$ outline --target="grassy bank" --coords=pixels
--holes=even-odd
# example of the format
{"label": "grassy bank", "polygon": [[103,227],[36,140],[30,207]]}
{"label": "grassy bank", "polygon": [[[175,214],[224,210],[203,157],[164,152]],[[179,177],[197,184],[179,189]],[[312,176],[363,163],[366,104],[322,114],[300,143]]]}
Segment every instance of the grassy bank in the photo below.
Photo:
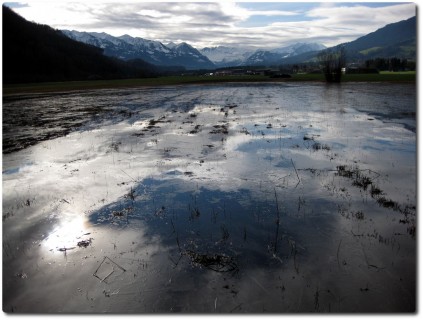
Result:
{"label": "grassy bank", "polygon": [[[149,86],[175,85],[190,84],[207,84],[231,82],[279,82],[302,81],[324,81],[324,74],[294,74],[292,78],[286,79],[273,78],[266,76],[251,76],[247,75],[233,76],[172,76],[153,78],[131,79],[107,80],[83,81],[55,82],[5,85],[3,87],[3,95],[11,95],[29,93],[44,93],[70,91],[132,87]],[[378,74],[348,74],[343,76],[342,81],[347,82],[416,82],[416,72],[385,72]]]}

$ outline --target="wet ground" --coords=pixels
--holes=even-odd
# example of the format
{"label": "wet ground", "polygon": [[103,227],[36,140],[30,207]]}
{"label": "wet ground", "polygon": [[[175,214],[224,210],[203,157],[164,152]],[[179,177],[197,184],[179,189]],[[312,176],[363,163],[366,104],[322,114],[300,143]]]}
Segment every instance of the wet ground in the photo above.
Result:
{"label": "wet ground", "polygon": [[3,311],[8,312],[83,312],[142,313],[192,312],[199,313],[288,312],[413,312],[416,308],[416,91],[415,85],[354,83],[335,86],[296,84],[230,84],[211,86],[183,86],[122,90],[105,90],[49,96],[32,96],[3,100]]}

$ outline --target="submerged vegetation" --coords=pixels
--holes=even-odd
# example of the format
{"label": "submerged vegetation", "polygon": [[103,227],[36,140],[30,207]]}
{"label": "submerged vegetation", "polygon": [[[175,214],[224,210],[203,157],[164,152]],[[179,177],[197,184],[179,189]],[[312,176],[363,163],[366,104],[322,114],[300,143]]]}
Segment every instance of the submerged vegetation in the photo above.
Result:
{"label": "submerged vegetation", "polygon": [[[392,209],[395,211],[398,211],[404,215],[405,219],[398,220],[403,223],[410,223],[409,219],[411,216],[414,222],[416,214],[415,210],[416,210],[415,206],[410,206],[408,205],[402,206],[397,202],[386,197],[384,192],[376,186],[374,180],[380,176],[379,174],[370,170],[361,170],[357,167],[352,167],[341,165],[342,166],[337,166],[337,170],[336,174],[342,177],[350,178],[353,182],[352,181],[352,185],[365,191],[369,191],[372,198],[376,200],[379,205],[385,208]],[[374,178],[372,178],[369,176],[365,175],[365,172],[373,174]],[[360,216],[362,217],[362,212],[360,212]],[[370,190],[367,189],[370,185]]]}
{"label": "submerged vegetation", "polygon": [[[37,137],[30,147],[4,154],[3,181],[3,286],[6,293],[3,310],[23,312],[148,312],[414,312],[416,305],[416,166],[414,86],[359,83],[332,86],[316,83],[276,83],[230,84],[210,86],[185,86],[108,90],[5,99],[4,111],[30,108],[38,117],[32,127],[10,120],[16,130],[6,130],[8,141],[26,141],[29,133]],[[73,109],[79,116],[71,119],[77,123],[88,114],[94,116],[68,132],[56,131],[62,119]],[[55,139],[43,139],[45,129]]]}

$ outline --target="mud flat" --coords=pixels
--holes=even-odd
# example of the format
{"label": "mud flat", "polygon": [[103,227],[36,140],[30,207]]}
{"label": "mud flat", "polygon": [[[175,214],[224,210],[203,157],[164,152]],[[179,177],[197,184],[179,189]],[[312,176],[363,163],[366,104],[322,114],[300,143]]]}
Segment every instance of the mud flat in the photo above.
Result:
{"label": "mud flat", "polygon": [[[101,90],[40,97],[24,97],[4,101],[4,110],[21,114],[21,119],[3,114],[8,150],[3,157],[3,311],[21,313],[150,313],[339,312],[414,312],[416,307],[416,87],[412,84],[350,83],[332,87],[317,83],[267,83]],[[16,110],[28,110],[39,117],[26,116]]]}

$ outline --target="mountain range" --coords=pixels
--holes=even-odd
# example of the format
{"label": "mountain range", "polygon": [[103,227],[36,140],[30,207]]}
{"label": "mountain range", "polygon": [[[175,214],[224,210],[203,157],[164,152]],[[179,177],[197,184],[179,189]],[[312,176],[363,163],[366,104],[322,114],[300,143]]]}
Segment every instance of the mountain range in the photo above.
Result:
{"label": "mountain range", "polygon": [[270,50],[260,50],[249,48],[220,46],[214,47],[208,47],[198,50],[184,42],[178,44],[170,43],[166,45],[158,41],[150,40],[126,35],[115,37],[105,33],[87,32],[81,32],[73,30],[61,30],[63,34],[74,40],[98,47],[102,49],[105,55],[118,58],[123,60],[140,59],[152,64],[168,66],[173,66],[178,65],[190,70],[197,69],[212,69],[220,67],[266,65],[276,63],[285,58],[296,56],[302,53],[323,50],[325,46],[318,43],[297,43],[287,46]]}
{"label": "mountain range", "polygon": [[295,43],[295,44],[288,46],[271,50],[272,51],[258,50],[245,61],[245,65],[266,65],[279,64],[285,59],[291,57],[295,57],[304,53],[315,53],[327,48],[323,45],[318,43]]}
{"label": "mountain range", "polygon": [[[93,33],[61,30],[56,30],[48,26],[27,21],[3,4],[2,8],[3,26],[3,84],[12,83],[98,79],[109,79],[157,76],[167,74],[179,74],[186,69],[212,69],[233,66],[272,66],[289,65],[301,63],[316,62],[318,54],[325,47],[320,44],[299,42],[293,45],[266,50],[225,46],[197,49],[186,43],[175,44],[137,38],[126,35],[116,37],[103,33]],[[389,58],[394,57],[416,61],[416,16],[412,18],[388,25],[353,41],[342,44],[346,50],[348,62],[361,61],[377,58]]]}
{"label": "mountain range", "polygon": [[216,46],[214,47],[206,47],[199,50],[202,54],[210,59],[214,63],[216,67],[228,67],[242,65],[244,61],[245,61],[254,53],[256,49],[247,47],[220,46]]}
{"label": "mountain range", "polygon": [[219,46],[210,48],[207,47],[199,50],[202,54],[206,56],[218,67],[246,66],[263,65],[268,65],[288,57],[293,57],[306,52],[319,51],[326,48],[324,45],[317,43],[307,43],[299,42],[291,45],[269,50],[248,48]]}
{"label": "mountain range", "polygon": [[209,69],[216,68],[214,64],[197,50],[185,42],[175,45],[167,46],[160,42],[141,38],[137,38],[126,35],[115,37],[105,33],[85,32],[62,30],[62,33],[74,40],[78,41],[101,48],[106,56],[115,57],[123,60],[140,59],[152,64],[166,66],[182,66],[188,69]]}
{"label": "mountain range", "polygon": [[[211,69],[224,67],[245,66],[266,66],[286,64],[304,63],[316,61],[318,53],[326,48],[323,44],[299,42],[288,46],[271,49],[259,49],[248,47],[220,46],[197,49],[186,43],[175,44],[171,43],[166,45],[158,41],[135,38],[127,35],[116,37],[103,33],[84,32],[61,30],[64,34],[71,38],[103,49],[105,55],[125,60],[137,58],[152,64],[168,66],[175,65],[183,66],[187,69]],[[395,57],[416,60],[416,16],[406,20],[390,24],[353,41],[341,44],[345,47],[349,61],[356,61],[370,59],[378,57],[383,58]]]}

